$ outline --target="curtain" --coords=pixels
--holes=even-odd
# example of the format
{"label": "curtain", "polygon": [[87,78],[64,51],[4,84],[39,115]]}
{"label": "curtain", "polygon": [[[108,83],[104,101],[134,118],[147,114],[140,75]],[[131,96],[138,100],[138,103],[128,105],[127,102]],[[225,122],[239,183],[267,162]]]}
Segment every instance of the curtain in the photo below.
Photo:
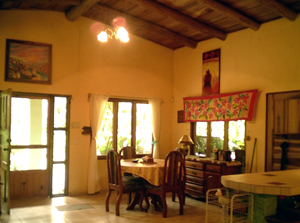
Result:
{"label": "curtain", "polygon": [[154,143],[153,154],[153,158],[159,158],[159,143],[158,145],[160,135],[161,119],[161,106],[162,100],[160,99],[149,99],[149,103],[151,106],[152,111],[151,116],[153,128],[153,136],[154,140],[153,145]]}
{"label": "curtain", "polygon": [[101,124],[104,114],[106,105],[108,100],[108,96],[95,95],[91,95],[90,98],[90,119],[91,123],[92,137],[90,147],[89,159],[88,176],[88,194],[93,194],[99,191],[100,191],[100,183],[99,179],[97,161],[96,146],[96,142],[95,138],[97,133],[100,128]]}

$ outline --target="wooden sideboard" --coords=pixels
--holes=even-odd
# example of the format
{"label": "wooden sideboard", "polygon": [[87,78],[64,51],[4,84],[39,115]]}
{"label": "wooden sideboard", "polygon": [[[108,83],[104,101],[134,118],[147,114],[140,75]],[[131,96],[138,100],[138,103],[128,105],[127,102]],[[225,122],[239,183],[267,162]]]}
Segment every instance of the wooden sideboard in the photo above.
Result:
{"label": "wooden sideboard", "polygon": [[206,158],[200,158],[197,156],[190,155],[186,157],[186,163],[185,161],[186,169],[186,184],[185,193],[195,198],[206,198],[206,191],[210,189],[218,188],[222,188],[221,179],[221,175],[228,175],[237,174],[241,173],[241,162],[229,162],[214,160]]}

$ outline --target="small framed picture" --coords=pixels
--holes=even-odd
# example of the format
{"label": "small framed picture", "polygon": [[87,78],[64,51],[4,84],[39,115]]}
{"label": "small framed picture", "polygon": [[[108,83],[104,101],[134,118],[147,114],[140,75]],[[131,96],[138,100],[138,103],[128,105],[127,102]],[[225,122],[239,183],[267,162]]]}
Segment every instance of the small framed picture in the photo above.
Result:
{"label": "small framed picture", "polygon": [[184,123],[184,116],[183,118],[184,113],[183,110],[179,110],[181,111],[178,111],[177,118],[178,118],[177,123]]}
{"label": "small framed picture", "polygon": [[26,41],[7,39],[6,42],[6,50],[5,73],[5,81],[19,82],[28,83],[47,84],[51,84],[52,60],[52,44],[39,43]]}

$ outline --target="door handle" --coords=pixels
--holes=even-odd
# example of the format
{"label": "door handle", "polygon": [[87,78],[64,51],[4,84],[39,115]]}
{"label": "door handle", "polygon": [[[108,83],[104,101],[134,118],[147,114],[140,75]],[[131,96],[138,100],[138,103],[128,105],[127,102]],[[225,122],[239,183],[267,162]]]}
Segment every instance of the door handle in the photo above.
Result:
{"label": "door handle", "polygon": [[5,148],[4,147],[3,151],[9,151],[11,149]]}

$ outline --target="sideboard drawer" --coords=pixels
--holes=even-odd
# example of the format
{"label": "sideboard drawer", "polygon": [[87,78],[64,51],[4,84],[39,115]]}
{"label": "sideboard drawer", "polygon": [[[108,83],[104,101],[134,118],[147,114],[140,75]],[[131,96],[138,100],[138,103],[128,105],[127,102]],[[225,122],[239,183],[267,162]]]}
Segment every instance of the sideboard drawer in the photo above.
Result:
{"label": "sideboard drawer", "polygon": [[210,164],[206,164],[206,171],[220,173],[221,171],[221,166]]}
{"label": "sideboard drawer", "polygon": [[186,177],[186,181],[187,183],[191,183],[200,185],[204,185],[204,178],[200,178],[187,175]]}
{"label": "sideboard drawer", "polygon": [[192,168],[202,170],[204,169],[204,163],[197,162],[187,161],[185,163],[186,168]]}
{"label": "sideboard drawer", "polygon": [[204,171],[193,169],[191,169],[187,168],[186,171],[186,175],[189,175],[197,177],[204,177]]}
{"label": "sideboard drawer", "polygon": [[186,187],[185,190],[188,191],[195,192],[201,194],[203,194],[204,187],[202,186],[197,185],[188,183],[186,183]]}

